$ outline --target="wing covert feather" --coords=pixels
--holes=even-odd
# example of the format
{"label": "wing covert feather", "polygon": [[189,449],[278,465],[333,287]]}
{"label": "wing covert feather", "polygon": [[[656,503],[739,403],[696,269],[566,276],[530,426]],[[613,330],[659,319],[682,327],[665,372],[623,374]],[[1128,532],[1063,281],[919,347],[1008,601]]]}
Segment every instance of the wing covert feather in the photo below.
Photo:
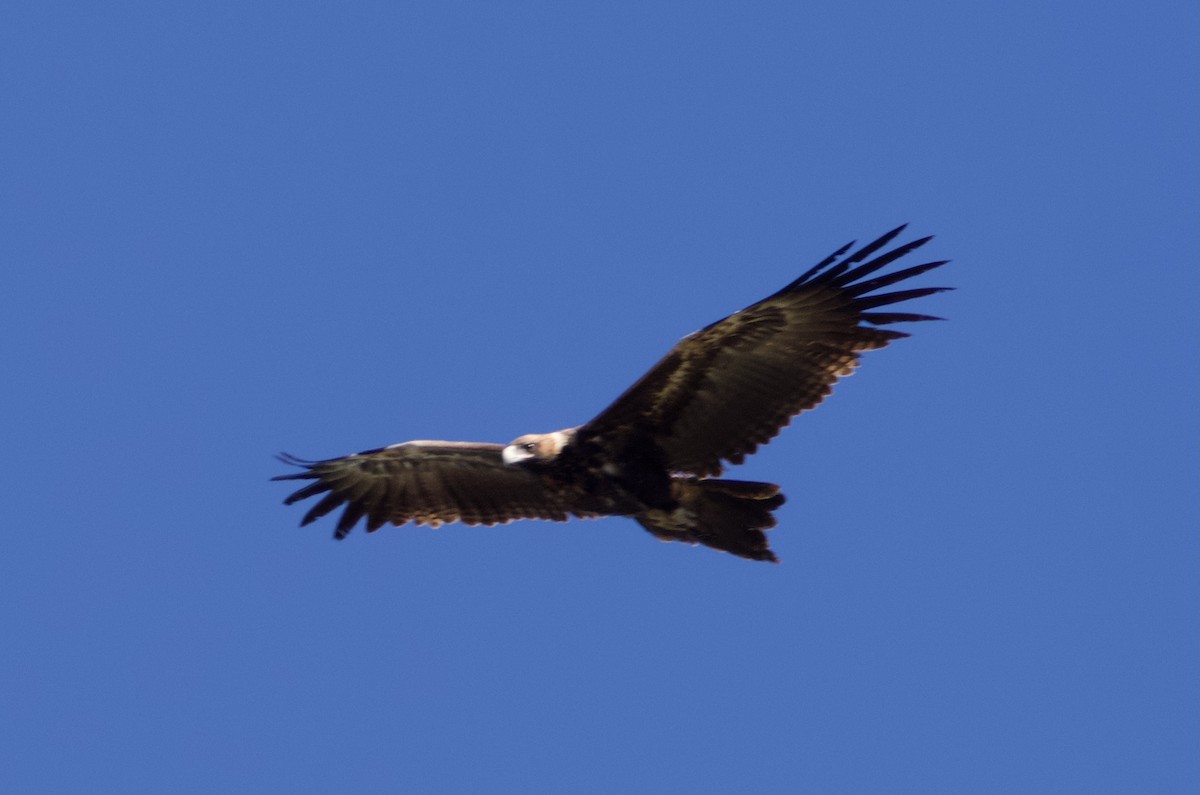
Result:
{"label": "wing covert feather", "polygon": [[301,521],[302,527],[344,505],[334,536],[343,539],[360,519],[365,517],[368,533],[388,523],[399,526],[409,522],[434,526],[456,521],[471,525],[494,525],[524,518],[565,521],[571,514],[568,495],[547,486],[543,479],[525,469],[505,466],[501,457],[502,445],[494,444],[434,441],[413,441],[338,458],[319,461],[306,461],[285,455],[279,457],[286,463],[303,467],[303,471],[276,477],[272,480],[313,480],[285,499],[286,505],[323,494]]}
{"label": "wing covert feather", "polygon": [[853,244],[843,247],[778,292],[682,339],[664,358],[598,416],[578,431],[583,436],[618,442],[626,434],[648,433],[657,441],[671,470],[703,476],[719,475],[725,461],[737,464],[777,434],[798,413],[818,406],[830,393],[837,380],[854,372],[862,352],[878,349],[909,334],[876,326],[939,318],[906,312],[871,312],[867,310],[933,294],[949,288],[920,288],[879,294],[872,292],[944,265],[942,260],[866,278],[931,240],[924,237],[867,260],[903,231],[903,225],[847,256]]}

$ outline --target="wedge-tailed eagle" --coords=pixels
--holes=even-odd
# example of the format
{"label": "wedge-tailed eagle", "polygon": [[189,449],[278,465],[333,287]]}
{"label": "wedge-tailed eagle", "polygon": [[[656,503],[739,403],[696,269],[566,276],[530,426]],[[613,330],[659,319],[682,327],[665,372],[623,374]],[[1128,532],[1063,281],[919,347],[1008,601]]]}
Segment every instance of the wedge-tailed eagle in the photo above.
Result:
{"label": "wedge-tailed eagle", "polygon": [[879,309],[951,288],[925,287],[881,293],[877,291],[945,264],[939,260],[875,276],[882,269],[930,241],[928,236],[876,255],[905,229],[900,227],[852,253],[849,243],[771,296],[683,338],[654,367],[596,417],[583,425],[549,433],[523,435],[507,445],[448,441],[409,441],[334,459],[308,462],[285,454],[280,460],[304,469],[274,480],[313,480],[286,498],[286,504],[320,496],[301,521],[302,527],[344,505],[333,535],[343,539],[361,518],[370,533],[389,523],[494,525],[521,519],[564,521],[572,517],[629,516],[658,539],[705,545],[753,560],[776,561],[763,531],[777,524],[772,512],[785,502],[778,484],[720,479],[726,463],[738,464],[777,434],[797,414],[821,404],[839,378],[852,374],[863,352],[882,348],[907,333],[878,327],[895,323],[938,319],[928,315]]}

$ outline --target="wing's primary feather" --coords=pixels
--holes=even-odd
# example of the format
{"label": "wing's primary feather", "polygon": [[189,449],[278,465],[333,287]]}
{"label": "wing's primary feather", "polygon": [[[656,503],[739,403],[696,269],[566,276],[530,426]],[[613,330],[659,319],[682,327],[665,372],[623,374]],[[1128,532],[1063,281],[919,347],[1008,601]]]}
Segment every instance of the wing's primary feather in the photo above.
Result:
{"label": "wing's primary feather", "polygon": [[358,521],[365,517],[368,533],[387,523],[402,525],[410,521],[435,526],[457,520],[469,525],[493,525],[524,518],[566,520],[571,514],[566,495],[549,490],[541,478],[522,468],[504,466],[501,456],[502,445],[492,444],[434,441],[414,441],[334,459],[307,461],[286,455],[279,457],[284,463],[303,467],[303,471],[276,477],[272,480],[313,480],[286,498],[285,505],[320,495],[324,495],[307,513],[300,524],[306,525],[345,504],[345,508],[335,528],[335,538],[344,538]]}
{"label": "wing's primary feather", "polygon": [[621,437],[635,433],[650,433],[664,453],[668,469],[702,476],[719,475],[725,461],[737,464],[777,434],[796,414],[816,406],[831,392],[834,382],[856,369],[861,352],[881,348],[907,333],[876,326],[939,318],[907,312],[872,312],[868,310],[937,293],[949,288],[920,288],[879,294],[873,292],[939,267],[944,261],[928,263],[865,279],[931,240],[920,238],[869,260],[904,230],[903,225],[845,257],[854,244],[843,247],[775,294],[684,338],[642,378],[579,432],[580,437],[604,440],[619,447]]}

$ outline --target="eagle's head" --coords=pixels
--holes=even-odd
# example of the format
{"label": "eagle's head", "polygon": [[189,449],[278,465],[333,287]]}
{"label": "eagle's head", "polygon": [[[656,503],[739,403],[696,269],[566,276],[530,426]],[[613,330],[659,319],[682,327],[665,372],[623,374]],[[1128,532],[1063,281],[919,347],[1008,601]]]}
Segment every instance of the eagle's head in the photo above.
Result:
{"label": "eagle's head", "polygon": [[529,434],[521,436],[505,446],[502,452],[503,463],[510,466],[521,465],[537,465],[551,463],[561,452],[573,436],[573,429],[544,434]]}

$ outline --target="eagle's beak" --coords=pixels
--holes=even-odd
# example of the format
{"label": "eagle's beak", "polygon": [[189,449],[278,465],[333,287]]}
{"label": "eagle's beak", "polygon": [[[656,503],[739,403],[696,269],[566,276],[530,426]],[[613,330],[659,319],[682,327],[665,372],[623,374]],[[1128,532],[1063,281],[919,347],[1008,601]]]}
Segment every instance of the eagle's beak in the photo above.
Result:
{"label": "eagle's beak", "polygon": [[504,464],[511,466],[516,465],[530,458],[531,454],[515,445],[511,444],[502,449],[502,459]]}

